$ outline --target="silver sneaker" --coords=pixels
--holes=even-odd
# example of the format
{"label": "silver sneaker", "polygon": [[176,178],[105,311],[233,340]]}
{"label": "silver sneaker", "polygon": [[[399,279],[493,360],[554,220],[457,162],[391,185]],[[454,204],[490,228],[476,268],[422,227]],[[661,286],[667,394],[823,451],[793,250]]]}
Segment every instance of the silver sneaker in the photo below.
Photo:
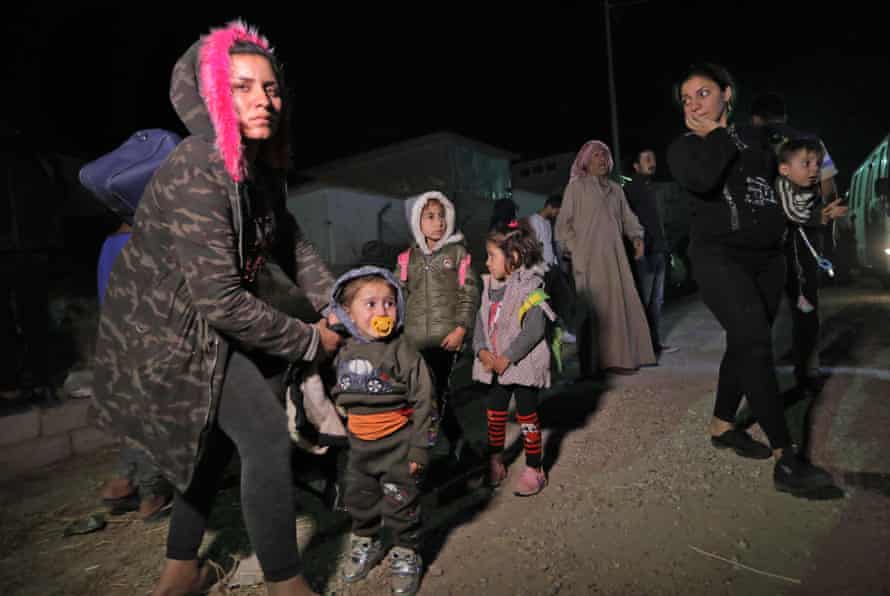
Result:
{"label": "silver sneaker", "polygon": [[395,596],[412,596],[418,591],[422,570],[422,560],[419,554],[410,549],[396,546],[391,549],[389,557],[390,561],[391,593]]}
{"label": "silver sneaker", "polygon": [[351,541],[350,554],[341,571],[341,577],[347,583],[352,583],[365,578],[373,567],[382,560],[385,555],[384,547],[381,540],[369,537],[361,537],[353,535]]}

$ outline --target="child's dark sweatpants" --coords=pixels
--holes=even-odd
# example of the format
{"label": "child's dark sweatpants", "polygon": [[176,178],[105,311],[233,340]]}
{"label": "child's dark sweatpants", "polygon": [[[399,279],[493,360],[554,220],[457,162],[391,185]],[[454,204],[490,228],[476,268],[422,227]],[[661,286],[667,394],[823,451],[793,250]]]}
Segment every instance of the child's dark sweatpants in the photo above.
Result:
{"label": "child's dark sweatpants", "polygon": [[450,449],[454,449],[456,444],[464,435],[462,428],[456,416],[454,404],[447,403],[450,397],[448,394],[450,377],[455,360],[456,353],[440,348],[429,348],[420,351],[432,374],[436,389],[437,414],[439,418],[439,428],[445,436],[449,444]]}
{"label": "child's dark sweatpants", "polygon": [[344,502],[353,520],[353,534],[365,537],[377,536],[382,522],[392,530],[394,545],[419,550],[422,536],[421,529],[420,493],[415,476],[410,475],[408,457],[411,423],[381,439],[366,441],[349,434],[350,448],[345,480]]}
{"label": "child's dark sweatpants", "polygon": [[[792,323],[792,354],[795,377],[799,385],[806,385],[810,377],[818,374],[818,351],[820,324],[819,303],[819,284],[821,272],[815,259],[806,246],[802,238],[796,229],[792,229],[792,235],[785,250],[787,272],[785,290],[790,303]],[[798,301],[801,294],[813,307],[810,312],[803,312],[798,306]],[[808,234],[813,237],[812,241],[819,245],[817,232],[807,230]]]}

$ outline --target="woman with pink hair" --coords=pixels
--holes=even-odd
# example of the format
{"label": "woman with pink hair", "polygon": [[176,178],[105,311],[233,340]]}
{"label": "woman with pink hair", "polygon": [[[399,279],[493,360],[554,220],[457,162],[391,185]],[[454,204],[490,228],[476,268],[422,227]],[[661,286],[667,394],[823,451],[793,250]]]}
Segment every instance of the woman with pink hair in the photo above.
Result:
{"label": "woman with pink hair", "polygon": [[610,148],[601,141],[591,140],[581,148],[572,166],[570,180],[564,192],[562,207],[556,221],[555,228],[557,243],[570,253],[578,297],[577,335],[581,378],[596,377],[601,370],[618,374],[634,374],[642,365],[650,365],[656,362],[646,318],[626,255],[623,237],[627,237],[633,243],[636,259],[644,253],[643,229],[634,213],[630,209],[621,186],[609,179],[613,164]]}
{"label": "woman with pink hair", "polygon": [[197,556],[222,474],[236,450],[241,460],[241,506],[247,530],[271,595],[310,595],[297,552],[290,435],[280,398],[285,370],[335,350],[340,338],[323,323],[308,324],[265,301],[262,282],[274,264],[287,273],[293,289],[308,298],[316,312],[326,308],[333,280],[314,248],[304,238],[284,204],[287,151],[282,72],[267,41],[239,21],[205,35],[182,56],[173,69],[170,96],[175,109],[190,133],[155,172],[136,211],[133,233],[110,273],[97,337],[95,398],[100,424],[137,444],[177,488],[167,542],[166,561],[154,596],[182,595],[207,590],[207,567],[199,567]]}

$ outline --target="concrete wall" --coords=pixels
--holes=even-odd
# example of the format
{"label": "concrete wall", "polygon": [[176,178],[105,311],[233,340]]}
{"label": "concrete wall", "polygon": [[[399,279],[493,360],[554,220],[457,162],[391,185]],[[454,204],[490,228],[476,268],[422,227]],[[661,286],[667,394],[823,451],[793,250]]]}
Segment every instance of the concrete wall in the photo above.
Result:
{"label": "concrete wall", "polygon": [[33,407],[27,411],[0,417],[0,479],[7,479],[39,467],[59,462],[75,455],[85,454],[106,446],[117,444],[116,439],[91,425],[91,399],[68,399],[59,407],[47,408]]}

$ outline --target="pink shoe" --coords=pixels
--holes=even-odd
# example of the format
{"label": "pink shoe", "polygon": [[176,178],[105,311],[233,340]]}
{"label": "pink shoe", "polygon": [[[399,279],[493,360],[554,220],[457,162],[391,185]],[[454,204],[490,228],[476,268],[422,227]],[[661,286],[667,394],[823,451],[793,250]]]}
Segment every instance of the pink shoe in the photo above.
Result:
{"label": "pink shoe", "polygon": [[489,485],[493,487],[498,487],[507,476],[507,472],[502,460],[502,454],[490,455],[489,474]]}
{"label": "pink shoe", "polygon": [[547,482],[546,476],[542,469],[538,469],[526,466],[516,483],[514,495],[524,497],[532,496],[538,494],[546,486]]}

